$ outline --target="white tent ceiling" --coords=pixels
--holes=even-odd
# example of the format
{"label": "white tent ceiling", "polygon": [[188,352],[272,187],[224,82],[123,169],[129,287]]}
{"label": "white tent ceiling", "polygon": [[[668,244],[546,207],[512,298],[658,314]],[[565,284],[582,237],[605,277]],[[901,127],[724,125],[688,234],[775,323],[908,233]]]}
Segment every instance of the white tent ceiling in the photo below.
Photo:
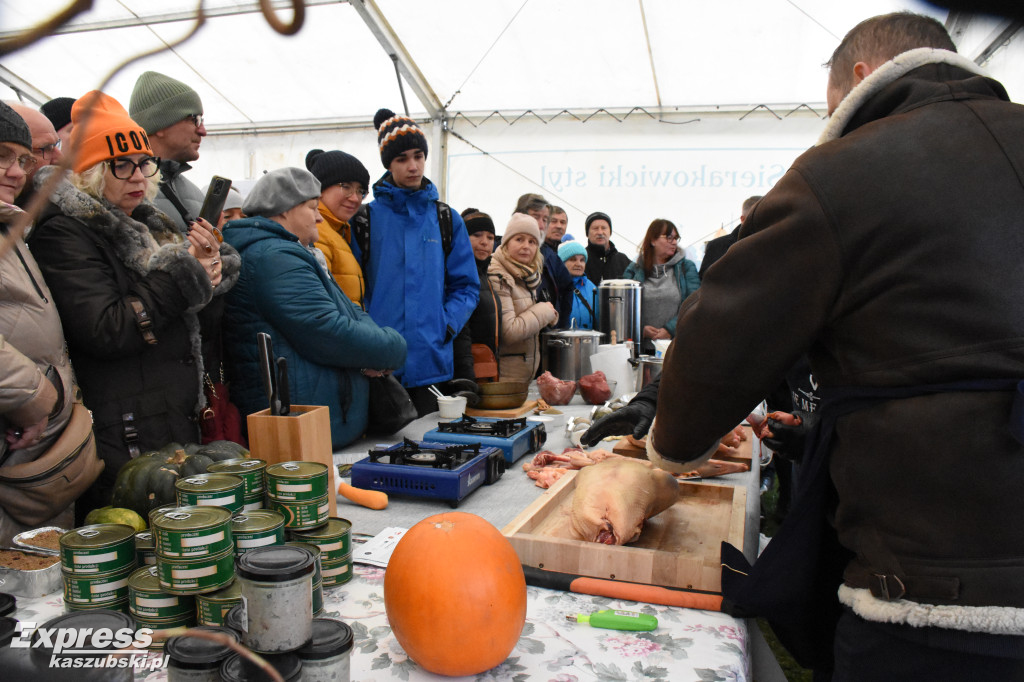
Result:
{"label": "white tent ceiling", "polygon": [[[1024,70],[1018,69],[1023,43],[1008,41],[1019,27],[997,19],[955,16],[919,0],[722,0],[420,0],[308,0],[304,27],[293,38],[275,34],[252,1],[210,0],[202,4],[210,16],[195,36],[179,46],[131,64],[116,75],[104,89],[126,105],[137,76],[152,69],[189,83],[201,94],[210,133],[194,172],[198,182],[215,172],[240,180],[281,165],[301,165],[306,151],[314,146],[347,149],[361,158],[375,176],[379,171],[369,122],[377,108],[407,109],[431,130],[431,173],[456,209],[472,204],[504,216],[520,192],[543,191],[578,215],[598,208],[625,211],[641,199],[649,208],[622,237],[633,243],[651,218],[693,208],[694,215],[677,217],[695,240],[732,219],[745,195],[767,191],[777,173],[816,138],[823,124],[826,73],[822,66],[847,30],[867,16],[904,9],[930,14],[950,25],[962,54],[978,59],[1015,94],[1024,92]],[[1,59],[0,99],[37,100],[84,94],[127,58],[175,42],[189,32],[196,0],[93,0],[94,7],[59,32]],[[30,27],[67,6],[69,0],[0,0],[0,39]],[[605,172],[683,172],[691,173],[686,186],[627,195],[605,181]],[[695,184],[694,169],[710,165],[734,176],[730,192],[711,193],[717,186]],[[544,174],[574,168],[590,180],[576,186]],[[736,173],[762,173],[760,184],[736,182]],[[291,9],[281,9],[277,16],[290,21]],[[395,64],[405,73],[400,91]]]}

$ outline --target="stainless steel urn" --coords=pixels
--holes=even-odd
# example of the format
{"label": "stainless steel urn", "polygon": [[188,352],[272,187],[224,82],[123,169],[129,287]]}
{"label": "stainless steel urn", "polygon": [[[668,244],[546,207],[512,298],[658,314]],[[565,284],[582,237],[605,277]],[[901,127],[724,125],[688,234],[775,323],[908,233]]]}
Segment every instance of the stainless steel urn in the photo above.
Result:
{"label": "stainless steel urn", "polygon": [[597,322],[595,329],[603,333],[605,342],[623,343],[632,340],[632,354],[635,360],[638,354],[642,339],[641,314],[641,285],[638,281],[623,279],[603,280],[597,288]]}

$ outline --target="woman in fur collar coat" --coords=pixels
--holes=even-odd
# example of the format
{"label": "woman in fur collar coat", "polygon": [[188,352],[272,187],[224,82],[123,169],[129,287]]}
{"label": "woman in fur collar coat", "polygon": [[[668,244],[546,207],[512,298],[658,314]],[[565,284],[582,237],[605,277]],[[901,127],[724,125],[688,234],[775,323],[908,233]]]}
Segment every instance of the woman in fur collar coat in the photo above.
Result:
{"label": "woman in fur collar coat", "polygon": [[[102,474],[75,506],[79,522],[89,510],[109,504],[114,482],[122,465],[138,453],[174,442],[196,442],[199,438],[196,415],[205,403],[202,388],[203,363],[201,322],[216,332],[220,316],[204,310],[233,284],[241,261],[234,250],[219,244],[206,221],[194,223],[186,241],[172,221],[149,202],[159,185],[158,164],[142,128],[131,119],[118,102],[96,91],[80,98],[72,109],[72,174],[58,185],[29,240],[55,300],[86,406],[92,410],[98,453],[107,464]],[[57,168],[48,166],[35,175],[39,188]]]}
{"label": "woman in fur collar coat", "polygon": [[541,329],[558,321],[558,313],[550,302],[536,300],[536,293],[542,277],[543,258],[539,251],[541,237],[537,221],[526,214],[515,213],[507,226],[501,244],[492,257],[487,273],[500,299],[501,317],[499,372],[499,381],[516,381],[529,382],[535,376],[540,360],[539,336]]}

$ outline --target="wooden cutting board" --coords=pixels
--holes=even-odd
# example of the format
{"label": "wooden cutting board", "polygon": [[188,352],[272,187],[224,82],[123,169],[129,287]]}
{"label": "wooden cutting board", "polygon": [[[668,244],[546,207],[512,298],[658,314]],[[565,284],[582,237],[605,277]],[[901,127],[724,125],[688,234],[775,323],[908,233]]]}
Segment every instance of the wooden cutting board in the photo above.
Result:
{"label": "wooden cutting board", "polygon": [[[754,439],[750,427],[744,427],[747,434],[747,439],[743,440],[735,453],[717,453],[712,458],[730,462],[750,464],[752,459],[753,445]],[[646,438],[639,441],[642,447],[635,446],[629,439],[623,436],[612,448],[613,453],[641,459],[647,459],[646,448]]]}
{"label": "wooden cutting board", "polygon": [[470,416],[477,417],[487,417],[503,419],[520,417],[536,409],[538,402],[537,400],[529,400],[519,407],[497,410],[487,410],[471,408],[465,408],[464,413]]}

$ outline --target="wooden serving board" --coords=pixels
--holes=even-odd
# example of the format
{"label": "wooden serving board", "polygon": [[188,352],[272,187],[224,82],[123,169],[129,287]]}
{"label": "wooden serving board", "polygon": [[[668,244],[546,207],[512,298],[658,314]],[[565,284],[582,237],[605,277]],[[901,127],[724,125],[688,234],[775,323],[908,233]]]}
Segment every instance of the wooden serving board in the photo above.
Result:
{"label": "wooden serving board", "polygon": [[[736,453],[716,453],[712,458],[724,461],[751,464],[754,439],[752,431],[748,425],[744,427],[748,438],[740,444]],[[630,438],[622,437],[612,448],[613,453],[641,459],[647,459],[646,450],[646,438],[638,442],[644,447],[639,447],[630,442]]]}
{"label": "wooden serving board", "polygon": [[626,546],[617,546],[579,540],[575,536],[570,520],[572,500],[576,485],[576,471],[569,471],[501,531],[511,542],[523,564],[549,570],[606,579],[717,592],[721,590],[721,541],[725,540],[738,547],[743,546],[746,517],[746,489],[741,487],[687,482],[680,483],[680,498],[673,507],[648,520],[638,541]]}
{"label": "wooden serving board", "polygon": [[471,408],[465,408],[464,413],[470,416],[479,417],[490,417],[503,419],[520,417],[534,410],[538,404],[538,400],[529,400],[518,407],[498,410],[487,410]]}

